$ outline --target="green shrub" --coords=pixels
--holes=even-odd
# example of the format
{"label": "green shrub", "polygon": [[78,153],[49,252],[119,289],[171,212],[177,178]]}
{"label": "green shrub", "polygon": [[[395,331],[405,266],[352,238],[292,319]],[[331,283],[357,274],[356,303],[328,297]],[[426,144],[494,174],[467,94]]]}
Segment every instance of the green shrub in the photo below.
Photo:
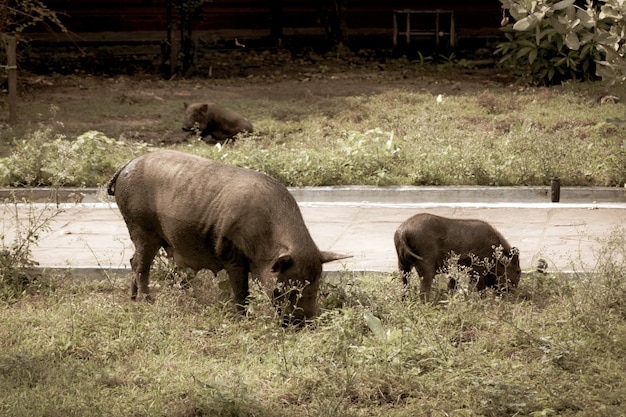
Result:
{"label": "green shrub", "polygon": [[148,150],[148,145],[141,142],[132,142],[128,143],[110,138],[100,132],[89,130],[71,141],[58,131],[63,127],[55,124],[42,127],[16,142],[12,154],[8,157],[0,159],[0,183],[8,184],[12,186],[91,186],[105,183],[120,165],[133,157]]}
{"label": "green shrub", "polygon": [[617,94],[621,97],[622,101],[626,101],[626,49],[624,40],[626,36],[626,11],[623,4],[620,0],[603,0],[603,4],[600,11],[596,16],[596,37],[599,49],[605,54],[605,59],[598,62],[597,69],[597,74],[609,85],[613,87]]}
{"label": "green shrub", "polygon": [[543,0],[530,2],[514,0],[501,0],[503,9],[507,10],[516,23],[509,23],[503,28],[507,41],[499,44],[496,53],[503,55],[501,62],[506,63],[515,71],[525,72],[536,83],[551,84],[567,79],[584,79],[597,75],[614,88],[622,99],[626,99],[626,47],[624,43],[626,24],[625,13],[622,0],[601,0],[597,2],[588,0],[584,8],[576,5],[574,0]]}
{"label": "green shrub", "polygon": [[601,60],[604,56],[594,39],[591,31],[594,25],[593,18],[584,10],[575,6],[573,0],[544,0],[536,2],[522,2],[511,0],[501,0],[504,9],[508,10],[515,23],[509,23],[503,29],[507,41],[499,44],[495,52],[503,56],[500,62],[508,65],[513,71],[529,77],[532,81],[542,84],[553,84],[569,79],[583,79],[593,78],[597,61]]}

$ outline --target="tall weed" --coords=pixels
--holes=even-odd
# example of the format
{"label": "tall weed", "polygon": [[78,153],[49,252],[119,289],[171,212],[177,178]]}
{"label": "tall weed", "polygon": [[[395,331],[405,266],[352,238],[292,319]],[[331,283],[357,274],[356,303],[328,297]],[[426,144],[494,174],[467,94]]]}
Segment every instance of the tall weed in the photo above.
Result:
{"label": "tall weed", "polygon": [[31,203],[18,201],[14,196],[11,200],[7,199],[0,206],[0,213],[4,219],[0,233],[0,299],[7,301],[15,299],[28,290],[32,290],[38,278],[38,274],[34,270],[37,264],[33,259],[32,249],[38,242],[42,234],[50,230],[50,225],[56,215],[60,214],[62,210],[51,205],[42,208],[36,207]]}

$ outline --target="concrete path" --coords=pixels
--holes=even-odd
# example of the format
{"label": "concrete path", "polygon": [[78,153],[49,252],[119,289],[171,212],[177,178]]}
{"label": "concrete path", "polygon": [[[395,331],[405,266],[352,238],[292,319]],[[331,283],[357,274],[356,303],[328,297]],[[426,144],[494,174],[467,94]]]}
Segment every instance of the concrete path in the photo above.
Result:
{"label": "concrete path", "polygon": [[[561,271],[576,270],[592,271],[597,262],[597,251],[601,244],[613,232],[626,230],[626,203],[594,202],[583,203],[509,202],[510,198],[496,198],[504,202],[411,202],[393,203],[370,194],[356,198],[346,198],[346,194],[311,199],[311,194],[295,189],[294,194],[300,203],[304,218],[314,239],[320,248],[353,255],[350,259],[327,264],[324,270],[391,271],[396,270],[396,258],[392,235],[401,222],[419,212],[427,212],[455,218],[476,218],[488,221],[506,237],[511,244],[519,248],[522,270],[533,269],[538,258],[548,260],[549,269]],[[57,213],[51,220],[49,230],[39,232],[38,245],[32,248],[34,259],[43,267],[103,268],[108,269],[127,268],[133,249],[126,227],[114,203],[101,203],[63,204],[59,206],[48,204],[24,204],[0,206],[0,215],[3,221],[0,236],[4,235],[5,245],[12,242],[17,218],[24,224],[34,224],[26,219],[36,217],[45,219]]]}

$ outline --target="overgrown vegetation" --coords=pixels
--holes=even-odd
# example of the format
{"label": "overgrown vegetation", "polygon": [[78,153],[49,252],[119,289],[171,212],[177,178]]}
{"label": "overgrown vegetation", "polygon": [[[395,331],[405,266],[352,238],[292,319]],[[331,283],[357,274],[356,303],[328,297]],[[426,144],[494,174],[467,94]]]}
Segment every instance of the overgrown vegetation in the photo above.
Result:
{"label": "overgrown vegetation", "polygon": [[72,140],[68,140],[63,134],[59,133],[63,126],[48,125],[33,132],[27,139],[23,139],[16,142],[12,154],[0,162],[0,176],[5,184],[13,186],[83,186],[99,184],[127,160],[142,153],[149,148],[147,144],[139,142],[128,143],[110,138],[98,131],[88,131]]}
{"label": "overgrown vegetation", "polygon": [[[193,139],[180,143],[158,143],[162,139],[183,140],[180,125],[182,99],[152,99],[174,90],[200,95],[203,90],[212,88],[212,82],[197,80],[175,84],[147,82],[105,81],[102,87],[90,85],[90,89],[101,91],[96,109],[78,95],[63,103],[46,119],[40,115],[50,113],[49,106],[33,102],[27,110],[38,123],[28,130],[5,131],[2,137],[13,142],[9,156],[0,159],[0,185],[55,185],[95,186],[104,184],[123,162],[156,146],[167,146],[263,171],[292,186],[354,184],[397,185],[546,185],[552,176],[560,176],[563,185],[622,186],[626,181],[625,124],[621,122],[624,112],[624,104],[601,100],[606,94],[601,85],[589,83],[535,88],[493,85],[487,90],[479,87],[458,91],[445,78],[439,82],[432,81],[430,91],[397,85],[371,94],[325,95],[315,94],[270,100],[251,92],[249,98],[229,99],[220,103],[244,114],[254,123],[256,133],[239,139],[234,145],[214,147]],[[296,84],[286,81],[289,86],[307,91],[307,81]],[[252,81],[241,81],[241,92],[251,87]],[[401,68],[413,68],[415,64],[405,63]],[[342,79],[332,85],[342,88]],[[418,69],[414,77],[424,77]]]}
{"label": "overgrown vegetation", "polygon": [[[601,246],[596,270],[567,280],[558,275],[533,273],[524,277],[517,293],[502,297],[461,294],[450,299],[441,291],[432,305],[418,302],[416,283],[404,299],[399,276],[342,273],[326,277],[319,298],[324,312],[314,324],[302,330],[282,327],[264,291],[255,287],[247,317],[238,316],[219,288],[225,277],[202,274],[182,288],[168,280],[156,280],[155,304],[129,302],[126,280],[86,281],[57,279],[56,285],[44,293],[22,296],[17,303],[3,303],[0,310],[0,414],[18,417],[52,415],[273,416],[329,415],[338,416],[518,416],[570,416],[623,415],[626,381],[622,366],[626,358],[626,243],[623,230],[616,230]],[[445,287],[445,279],[441,276],[438,286]]]}

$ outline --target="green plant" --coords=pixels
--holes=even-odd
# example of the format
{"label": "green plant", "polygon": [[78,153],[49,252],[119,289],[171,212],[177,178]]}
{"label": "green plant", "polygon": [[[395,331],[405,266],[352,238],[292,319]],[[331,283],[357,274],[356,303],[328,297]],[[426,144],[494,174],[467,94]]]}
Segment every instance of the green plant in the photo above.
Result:
{"label": "green plant", "polygon": [[6,301],[14,299],[19,296],[36,282],[37,274],[34,270],[37,264],[33,259],[31,247],[36,246],[41,235],[49,230],[50,224],[57,215],[61,213],[62,209],[54,208],[50,205],[42,208],[36,207],[33,203],[21,202],[14,197],[10,200],[5,200],[0,207],[0,212],[4,220],[0,235],[0,298]]}
{"label": "green plant", "polygon": [[604,53],[605,59],[598,62],[597,69],[597,74],[615,90],[622,100],[626,100],[626,12],[622,1],[616,0],[603,0],[603,4],[598,14],[594,15],[596,22],[596,31],[595,36],[599,50]]}
{"label": "green plant", "polygon": [[393,132],[385,132],[380,129],[373,129],[363,132],[342,132],[332,148],[320,148],[305,150],[300,147],[281,146],[269,149],[260,149],[254,141],[237,142],[234,147],[214,147],[207,150],[202,143],[201,155],[220,160],[227,163],[261,171],[277,179],[287,186],[355,184],[387,185],[397,183],[398,179],[394,167],[403,160],[402,149],[402,140],[396,137]]}
{"label": "green plant", "polygon": [[500,62],[530,77],[533,82],[544,84],[553,84],[568,79],[586,79],[594,75],[596,63],[604,57],[594,38],[593,33],[594,22],[589,9],[585,10],[574,5],[574,0],[563,0],[559,1],[545,0],[534,2],[511,0],[501,0],[503,9],[508,10],[515,23],[509,23],[503,28],[507,41],[499,44],[495,53],[503,56]]}
{"label": "green plant", "polygon": [[128,159],[148,150],[148,145],[140,142],[127,143],[109,138],[101,132],[93,131],[86,132],[73,140],[69,140],[62,134],[57,131],[63,126],[59,124],[44,126],[33,132],[28,134],[27,138],[16,141],[12,154],[8,157],[0,159],[0,182],[14,186],[81,186],[105,183],[115,170]]}
{"label": "green plant", "polygon": [[341,173],[343,183],[352,184],[358,182],[357,178],[365,179],[364,184],[385,185],[396,182],[391,177],[391,167],[401,159],[401,140],[395,137],[393,132],[384,132],[380,129],[374,129],[361,133],[355,132],[346,134],[339,142],[340,153],[334,162]]}
{"label": "green plant", "polygon": [[417,53],[418,57],[417,62],[422,66],[432,63],[434,59],[433,58],[432,56],[424,56],[418,49]]}
{"label": "green plant", "polygon": [[441,69],[445,69],[454,67],[458,61],[458,60],[454,52],[453,52],[449,54],[451,55],[438,54],[436,60],[437,63],[438,61],[438,67]]}
{"label": "green plant", "polygon": [[573,299],[571,313],[573,317],[590,328],[598,328],[603,326],[601,318],[611,314],[619,317],[626,317],[626,236],[624,228],[620,227],[614,230],[608,235],[599,241],[600,247],[597,253],[597,262],[595,269],[579,276],[580,286],[586,290],[577,294],[577,298]]}
{"label": "green plant", "polygon": [[505,62],[514,67],[519,66],[526,69],[533,81],[549,84],[571,78],[584,79],[594,74],[600,77],[609,85],[614,87],[622,98],[626,97],[626,43],[626,22],[624,15],[623,2],[619,0],[586,1],[585,8],[577,6],[574,0],[543,0],[539,1],[501,0],[503,9],[508,10],[515,23],[507,24],[504,29],[507,40],[498,46],[496,53],[503,55],[501,62]]}
{"label": "green plant", "polygon": [[171,257],[168,257],[164,250],[162,248],[155,258],[153,262],[151,277],[154,281],[159,281],[175,288],[184,289],[191,287],[196,274],[191,271],[192,270],[179,268]]}

